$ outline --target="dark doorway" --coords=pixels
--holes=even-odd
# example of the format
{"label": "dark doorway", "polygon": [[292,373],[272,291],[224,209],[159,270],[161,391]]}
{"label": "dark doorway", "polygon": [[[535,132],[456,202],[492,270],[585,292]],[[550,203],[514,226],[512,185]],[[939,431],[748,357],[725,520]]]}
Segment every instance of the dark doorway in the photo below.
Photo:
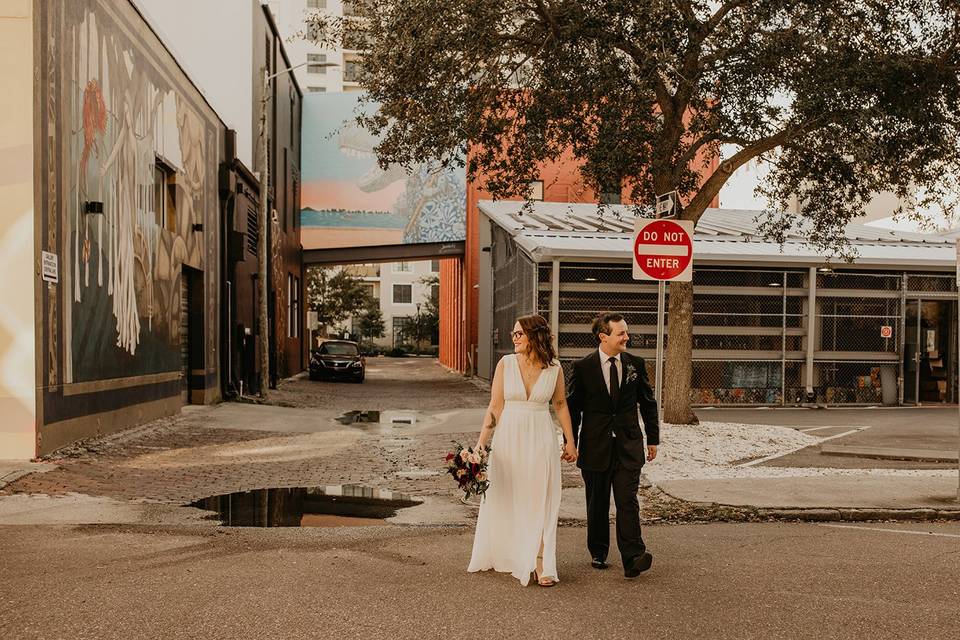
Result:
{"label": "dark doorway", "polygon": [[183,382],[182,390],[185,404],[203,404],[205,399],[206,377],[203,336],[204,318],[204,294],[203,273],[183,265],[181,273],[181,355]]}
{"label": "dark doorway", "polygon": [[953,354],[956,348],[955,321],[955,304],[950,301],[907,300],[905,317],[904,358],[904,402],[916,404],[945,403],[955,401],[955,390],[951,382],[954,365]]}

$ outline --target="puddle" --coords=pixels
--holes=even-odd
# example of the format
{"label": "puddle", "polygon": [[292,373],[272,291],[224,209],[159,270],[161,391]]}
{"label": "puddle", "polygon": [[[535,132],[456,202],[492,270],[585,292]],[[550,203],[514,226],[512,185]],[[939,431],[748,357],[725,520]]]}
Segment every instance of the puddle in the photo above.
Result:
{"label": "puddle", "polygon": [[338,422],[345,425],[379,423],[380,421],[380,411],[350,411],[335,419]]}
{"label": "puddle", "polygon": [[207,497],[194,502],[190,506],[216,512],[224,526],[281,527],[299,527],[371,526],[385,523],[385,519],[393,516],[402,508],[419,505],[422,501],[406,494],[356,485],[338,485],[334,486],[262,489]]}
{"label": "puddle", "polygon": [[353,410],[334,419],[341,424],[348,425],[378,425],[386,427],[408,427],[416,425],[418,420],[418,411],[400,410]]}

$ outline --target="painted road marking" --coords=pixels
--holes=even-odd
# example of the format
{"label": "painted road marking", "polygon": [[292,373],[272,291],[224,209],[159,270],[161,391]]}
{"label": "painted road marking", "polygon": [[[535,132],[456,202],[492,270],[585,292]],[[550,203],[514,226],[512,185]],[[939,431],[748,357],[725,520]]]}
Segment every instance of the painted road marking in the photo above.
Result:
{"label": "painted road marking", "polygon": [[771,460],[783,457],[823,442],[842,437],[871,428],[871,425],[857,428],[835,435],[820,439],[815,443],[804,445],[782,453],[778,453],[735,466],[738,468],[742,468],[755,466]]}
{"label": "painted road marking", "polygon": [[835,528],[852,529],[863,531],[870,531],[905,534],[956,538],[960,538],[960,534],[942,533],[926,531],[921,531],[894,529],[878,528],[850,525],[828,524],[820,524],[819,526]]}

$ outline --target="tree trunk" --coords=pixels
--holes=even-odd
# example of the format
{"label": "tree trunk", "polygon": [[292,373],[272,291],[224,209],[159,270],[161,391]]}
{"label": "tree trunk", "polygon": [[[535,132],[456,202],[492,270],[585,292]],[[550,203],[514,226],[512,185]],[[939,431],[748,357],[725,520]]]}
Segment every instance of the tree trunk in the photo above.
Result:
{"label": "tree trunk", "polygon": [[673,424],[698,424],[698,419],[690,407],[690,395],[692,368],[693,287],[691,282],[671,282],[669,286],[668,337],[664,363],[664,383],[662,396],[664,421]]}

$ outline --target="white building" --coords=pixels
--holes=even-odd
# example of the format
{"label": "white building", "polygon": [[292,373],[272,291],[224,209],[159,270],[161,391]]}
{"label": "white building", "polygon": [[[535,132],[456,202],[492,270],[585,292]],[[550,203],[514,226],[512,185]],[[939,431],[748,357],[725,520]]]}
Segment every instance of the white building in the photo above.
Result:
{"label": "white building", "polygon": [[[431,295],[438,295],[438,284],[431,285],[423,281],[432,277],[436,278],[439,274],[439,260],[353,265],[345,268],[364,281],[372,296],[378,301],[383,316],[385,333],[384,337],[372,340],[377,344],[387,348],[402,344],[412,344],[412,339],[408,334],[404,336],[404,331],[416,317],[418,313],[423,312]],[[355,334],[360,333],[358,321],[354,318],[351,322],[350,331]],[[424,341],[429,342],[430,336],[424,336]]]}
{"label": "white building", "polygon": [[[308,63],[295,71],[298,82],[305,92],[348,92],[361,90],[358,78],[363,52],[353,49],[326,49],[306,41],[302,36],[306,17],[317,10],[332,16],[352,16],[354,3],[341,0],[268,0],[264,3],[270,7],[278,27],[285,40],[285,46],[293,65]],[[324,67],[324,63],[337,66]]]}

